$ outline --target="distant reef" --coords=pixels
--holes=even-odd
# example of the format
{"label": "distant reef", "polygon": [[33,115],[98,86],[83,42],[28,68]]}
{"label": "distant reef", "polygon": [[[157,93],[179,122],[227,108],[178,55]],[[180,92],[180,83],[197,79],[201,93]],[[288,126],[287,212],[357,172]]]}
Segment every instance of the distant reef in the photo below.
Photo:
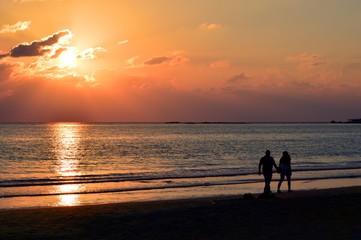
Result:
{"label": "distant reef", "polygon": [[332,121],[330,122],[333,123],[361,123],[361,118],[357,119],[348,119],[348,121],[344,122],[338,121],[340,122]]}
{"label": "distant reef", "polygon": [[246,124],[246,122],[206,122],[208,121],[202,122],[182,122],[174,121],[172,122],[164,122],[167,124]]}

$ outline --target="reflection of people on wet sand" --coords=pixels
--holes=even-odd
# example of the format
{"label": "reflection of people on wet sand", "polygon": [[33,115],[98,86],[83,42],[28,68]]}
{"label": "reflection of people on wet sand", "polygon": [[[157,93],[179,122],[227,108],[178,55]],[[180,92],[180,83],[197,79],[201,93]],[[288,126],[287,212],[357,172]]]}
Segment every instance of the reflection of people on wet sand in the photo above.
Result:
{"label": "reflection of people on wet sand", "polygon": [[291,158],[287,151],[284,151],[279,163],[280,179],[278,185],[278,193],[281,193],[280,189],[281,187],[281,185],[284,180],[285,176],[286,176],[288,184],[288,192],[291,192],[291,177],[292,173],[291,166]]}
{"label": "reflection of people on wet sand", "polygon": [[269,195],[271,193],[270,184],[272,179],[273,169],[273,165],[277,170],[277,166],[275,162],[273,157],[270,155],[270,151],[268,149],[266,152],[266,155],[260,159],[259,166],[259,175],[261,175],[261,165],[262,167],[262,171],[264,178],[265,182],[264,193],[265,195]]}

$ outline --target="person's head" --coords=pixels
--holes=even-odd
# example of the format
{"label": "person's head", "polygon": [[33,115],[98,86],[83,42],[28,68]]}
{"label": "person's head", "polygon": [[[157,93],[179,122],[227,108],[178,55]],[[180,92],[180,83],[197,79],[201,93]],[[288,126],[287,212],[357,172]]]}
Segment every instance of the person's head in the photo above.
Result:
{"label": "person's head", "polygon": [[266,155],[269,156],[271,152],[269,151],[271,150],[266,150]]}
{"label": "person's head", "polygon": [[286,151],[284,151],[283,154],[283,156],[288,156],[288,152]]}

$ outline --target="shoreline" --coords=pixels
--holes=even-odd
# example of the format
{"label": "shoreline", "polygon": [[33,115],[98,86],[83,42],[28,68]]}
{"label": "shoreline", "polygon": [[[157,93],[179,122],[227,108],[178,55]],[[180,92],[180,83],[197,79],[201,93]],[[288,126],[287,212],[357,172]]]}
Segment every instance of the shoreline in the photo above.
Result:
{"label": "shoreline", "polygon": [[[0,198],[0,211],[6,210],[27,209],[33,209],[53,207],[59,207],[86,206],[95,205],[132,203],[160,201],[181,201],[197,199],[214,198],[232,198],[242,196],[243,194],[250,193],[254,195],[263,192],[264,183],[261,181],[254,183],[247,183],[219,185],[209,185],[187,188],[164,188],[143,190],[99,193],[75,194],[60,194],[40,196],[25,196]],[[292,180],[292,189],[298,192],[313,190],[319,190],[333,188],[346,188],[350,187],[361,186],[361,178],[350,178],[334,179],[329,179]],[[271,189],[274,193],[277,188],[278,180],[274,179],[271,184]],[[288,183],[284,182],[281,189],[284,191]],[[76,187],[76,185],[69,185],[72,187]]]}
{"label": "shoreline", "polygon": [[256,194],[253,199],[247,200],[239,196],[212,197],[185,199],[119,203],[64,207],[50,207],[27,209],[5,209],[0,211],[0,239],[38,239],[43,238],[62,239],[187,239],[265,239],[272,237],[279,239],[304,239],[308,237],[323,239],[357,239],[361,234],[361,208],[359,203],[361,199],[361,186],[313,190],[300,190],[288,193],[275,194],[275,198],[267,199],[258,199]]}

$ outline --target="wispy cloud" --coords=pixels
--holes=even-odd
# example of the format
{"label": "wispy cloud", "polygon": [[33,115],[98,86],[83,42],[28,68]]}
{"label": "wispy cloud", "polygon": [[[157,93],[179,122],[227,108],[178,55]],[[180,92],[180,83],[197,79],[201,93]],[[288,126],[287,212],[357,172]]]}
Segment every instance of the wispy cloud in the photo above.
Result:
{"label": "wispy cloud", "polygon": [[100,52],[106,52],[106,50],[104,48],[100,47],[95,47],[93,48],[89,48],[82,51],[80,53],[78,56],[78,58],[85,59],[95,59]]}
{"label": "wispy cloud", "polygon": [[294,56],[289,56],[285,59],[288,61],[298,62],[299,63],[298,67],[301,68],[308,68],[315,67],[326,64],[326,61],[323,60],[323,56],[318,54],[312,54],[305,53]]}
{"label": "wispy cloud", "polygon": [[31,23],[31,21],[18,21],[18,22],[12,25],[7,24],[2,26],[0,29],[0,33],[14,33],[19,31],[23,31],[28,29]]}
{"label": "wispy cloud", "polygon": [[354,62],[356,63],[351,63],[346,65],[341,68],[339,73],[338,76],[338,80],[341,82],[356,86],[357,84],[358,86],[361,82],[361,63],[358,63]]}
{"label": "wispy cloud", "polygon": [[318,60],[320,61],[311,61],[301,62],[299,65],[300,68],[310,68],[319,66],[327,64],[326,63],[326,61]]}
{"label": "wispy cloud", "polygon": [[218,60],[211,63],[210,66],[212,68],[225,68],[230,66],[230,61],[228,60],[220,59],[222,60]]}
{"label": "wispy cloud", "polygon": [[183,65],[189,62],[189,58],[184,55],[186,54],[182,51],[176,51],[168,55],[164,56],[160,56],[154,57],[144,62],[144,65],[158,65],[162,64],[175,65]]}
{"label": "wispy cloud", "polygon": [[241,73],[236,75],[235,75],[228,80],[228,84],[229,82],[230,84],[246,80],[250,79],[252,78],[248,77],[245,73]]}
{"label": "wispy cloud", "polygon": [[289,61],[310,61],[321,58],[322,56],[318,54],[312,54],[304,53],[302,54],[301,54],[293,56],[288,56],[286,59]]}
{"label": "wispy cloud", "polygon": [[13,63],[1,62],[0,63],[0,82],[5,81],[8,79],[9,79],[17,65]]}
{"label": "wispy cloud", "polygon": [[121,45],[129,43],[129,40],[120,40],[122,41],[118,41],[117,44]]}
{"label": "wispy cloud", "polygon": [[136,61],[137,61],[138,58],[139,60],[139,56],[135,56],[133,57],[132,57],[124,61],[125,64],[130,66],[134,66]]}
{"label": "wispy cloud", "polygon": [[172,59],[166,56],[157,56],[159,57],[154,57],[149,60],[143,63],[146,65],[157,65],[169,62]]}
{"label": "wispy cloud", "polygon": [[53,1],[61,1],[59,0],[13,0],[13,2],[23,3],[28,2],[38,2]]}
{"label": "wispy cloud", "polygon": [[206,23],[202,23],[199,27],[202,29],[207,30],[212,30],[219,29],[223,26],[221,24],[217,23],[212,23],[204,22]]}

